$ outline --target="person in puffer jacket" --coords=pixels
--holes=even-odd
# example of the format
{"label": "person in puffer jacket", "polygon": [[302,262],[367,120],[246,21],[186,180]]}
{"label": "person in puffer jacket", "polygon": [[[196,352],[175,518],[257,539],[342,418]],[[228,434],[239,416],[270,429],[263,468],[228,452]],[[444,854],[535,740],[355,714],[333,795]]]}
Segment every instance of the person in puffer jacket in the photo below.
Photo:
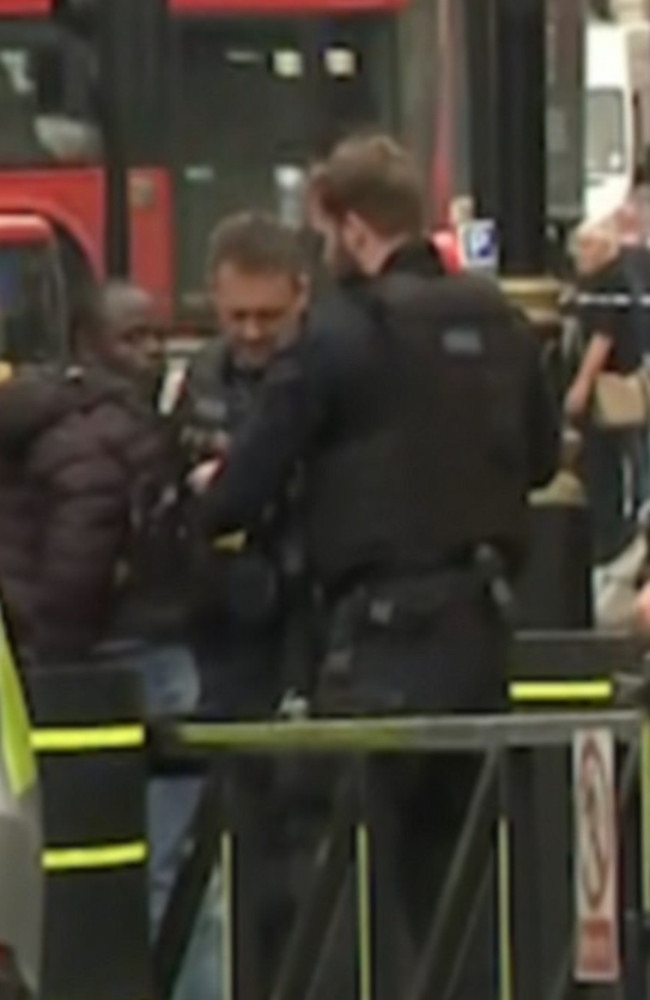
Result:
{"label": "person in puffer jacket", "polygon": [[115,637],[115,621],[124,615],[120,605],[129,598],[126,567],[137,521],[146,519],[145,498],[153,498],[165,475],[165,448],[160,426],[147,393],[160,361],[159,338],[148,298],[137,290],[112,284],[107,289],[91,330],[85,330],[79,344],[79,365],[63,371],[32,370],[0,386],[0,577],[9,620],[20,645],[38,662],[48,664],[83,659],[100,643]]}
{"label": "person in puffer jacket", "polygon": [[[177,553],[165,547],[176,545],[173,528],[176,489],[172,432],[155,406],[163,369],[162,328],[153,299],[140,289],[116,281],[105,288],[98,303],[88,302],[74,329],[75,365],[63,371],[41,369],[22,373],[0,387],[0,584],[13,637],[23,652],[29,689],[30,668],[87,667],[89,672],[106,667],[129,668],[141,676],[146,716],[151,720],[188,715],[195,710],[199,696],[198,672],[185,643]],[[201,787],[195,780],[153,778],[148,793],[150,860],[150,910],[152,935],[160,925]],[[164,563],[175,576],[177,601],[162,599]],[[183,992],[189,997],[215,996],[216,990],[193,979]]]}

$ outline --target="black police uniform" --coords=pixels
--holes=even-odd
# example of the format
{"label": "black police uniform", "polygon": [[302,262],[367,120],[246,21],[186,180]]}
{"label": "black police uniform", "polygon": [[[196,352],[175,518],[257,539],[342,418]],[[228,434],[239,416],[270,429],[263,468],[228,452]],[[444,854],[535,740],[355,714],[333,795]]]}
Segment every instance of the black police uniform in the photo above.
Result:
{"label": "black police uniform", "polygon": [[[282,502],[269,503],[244,531],[218,532],[206,537],[193,531],[193,518],[190,507],[192,642],[203,675],[203,710],[209,714],[235,718],[269,716],[278,703],[284,679],[284,646],[289,628],[288,600],[303,579],[302,547],[298,522],[296,480],[292,476],[291,489],[283,491]],[[238,368],[226,344],[221,339],[207,346],[193,362],[187,379],[180,408],[183,444],[192,464],[227,452],[235,435],[252,410],[260,385],[261,373]]]}
{"label": "black police uniform", "polygon": [[[543,374],[539,347],[528,327],[493,284],[474,276],[446,276],[434,248],[423,242],[399,249],[378,279],[341,288],[312,313],[304,340],[270,366],[256,405],[222,471],[202,502],[204,531],[230,531],[253,522],[299,460],[305,464],[309,559],[323,587],[330,620],[329,651],[322,673],[318,709],[327,713],[409,713],[490,710],[504,705],[509,633],[503,617],[508,581],[516,575],[526,555],[527,491],[543,485],[555,472],[558,456],[558,425],[552,396]],[[463,817],[475,770],[463,761],[381,768],[380,785],[398,805],[388,812],[401,818],[377,856],[396,859],[402,875],[400,888],[413,938],[421,938]],[[387,998],[401,995],[404,982],[382,983]]]}
{"label": "black police uniform", "polygon": [[248,525],[264,509],[298,459],[305,461],[309,556],[327,597],[331,618],[330,654],[324,679],[325,710],[400,712],[486,709],[501,704],[504,689],[507,634],[489,597],[500,595],[498,575],[515,576],[526,553],[527,491],[545,483],[557,468],[558,446],[556,411],[541,366],[539,348],[526,325],[495,286],[477,276],[444,276],[436,252],[425,243],[398,250],[379,279],[337,294],[312,315],[308,335],[269,368],[258,403],[216,483],[202,502],[203,527],[212,534]]}
{"label": "black police uniform", "polygon": [[[190,505],[190,527],[192,558],[192,645],[202,673],[202,712],[211,718],[242,719],[272,717],[286,691],[302,695],[313,681],[310,675],[314,641],[312,596],[304,560],[301,513],[301,476],[295,468],[285,485],[242,530],[196,534]],[[187,378],[179,411],[185,450],[192,465],[227,452],[253,409],[260,390],[262,373],[238,368],[227,345],[221,340],[209,344],[194,361]],[[286,916],[287,890],[277,876],[286,859],[283,846],[290,813],[295,799],[293,774],[278,783],[273,768],[260,759],[232,763],[241,793],[255,803],[263,845],[257,855],[268,854],[255,876],[259,905],[258,946],[265,968],[264,975],[270,975]]]}

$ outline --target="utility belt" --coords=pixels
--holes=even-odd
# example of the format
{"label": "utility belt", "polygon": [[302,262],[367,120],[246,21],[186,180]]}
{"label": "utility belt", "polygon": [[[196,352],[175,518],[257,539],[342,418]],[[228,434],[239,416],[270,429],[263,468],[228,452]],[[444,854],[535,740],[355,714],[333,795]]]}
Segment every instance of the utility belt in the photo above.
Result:
{"label": "utility belt", "polygon": [[451,570],[427,576],[397,579],[358,587],[349,598],[341,602],[341,607],[349,606],[349,614],[356,615],[359,623],[395,631],[410,631],[429,626],[439,613],[452,603],[476,599],[483,588],[482,582],[474,571],[464,570]]}
{"label": "utility belt", "polygon": [[388,631],[415,634],[435,628],[436,618],[449,607],[457,603],[485,601],[502,625],[510,627],[514,616],[514,602],[504,563],[498,551],[491,546],[478,546],[470,560],[463,564],[423,574],[372,581],[358,585],[334,604],[330,617],[327,668],[347,670],[355,642],[360,631],[365,628],[384,629]]}

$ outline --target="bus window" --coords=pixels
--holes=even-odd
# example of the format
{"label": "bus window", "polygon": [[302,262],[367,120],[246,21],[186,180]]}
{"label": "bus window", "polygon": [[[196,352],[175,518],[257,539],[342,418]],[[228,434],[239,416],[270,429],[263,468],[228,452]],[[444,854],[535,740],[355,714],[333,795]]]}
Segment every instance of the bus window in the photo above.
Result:
{"label": "bus window", "polygon": [[175,82],[174,146],[176,158],[179,247],[183,247],[177,262],[182,306],[196,300],[204,285],[204,258],[208,232],[220,216],[253,205],[279,211],[294,222],[302,169],[343,135],[364,128],[391,128],[395,79],[389,56],[394,22],[389,16],[372,14],[320,17],[241,18],[179,22],[177,32],[179,78]]}
{"label": "bus window", "polygon": [[42,32],[27,21],[23,27],[0,23],[0,118],[2,125],[0,132],[0,166],[26,166],[86,163],[97,160],[101,152],[100,132],[94,102],[90,64],[85,60],[83,46],[67,45],[63,34],[56,32]]}
{"label": "bus window", "polygon": [[60,358],[63,351],[60,309],[61,303],[55,248],[49,244],[29,243],[12,245],[0,243],[0,312],[3,316],[0,331],[0,358],[19,364],[51,361]]}

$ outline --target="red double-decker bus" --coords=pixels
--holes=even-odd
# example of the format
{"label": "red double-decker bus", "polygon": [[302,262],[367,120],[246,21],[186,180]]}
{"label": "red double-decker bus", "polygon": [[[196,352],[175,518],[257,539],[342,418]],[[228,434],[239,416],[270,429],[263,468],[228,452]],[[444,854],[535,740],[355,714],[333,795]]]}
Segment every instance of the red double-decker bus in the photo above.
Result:
{"label": "red double-decker bus", "polygon": [[459,69],[453,51],[455,0],[165,0],[0,0],[0,211],[31,211],[47,217],[60,235],[68,280],[78,282],[106,269],[106,249],[119,259],[120,239],[132,277],[171,302],[180,316],[202,302],[206,237],[213,224],[223,214],[251,204],[276,209],[292,220],[296,215],[304,167],[342,135],[364,128],[386,128],[411,140],[427,165],[437,198],[444,201],[447,192],[450,128]]}
{"label": "red double-decker bus", "polygon": [[[108,177],[106,166],[110,150],[107,139],[127,152],[126,163],[130,168],[130,258],[133,275],[154,291],[167,294],[171,286],[171,263],[168,251],[171,220],[171,200],[168,175],[160,155],[159,132],[162,115],[154,122],[142,102],[143,90],[133,92],[133,113],[131,122],[125,115],[119,123],[113,109],[106,106],[109,82],[102,79],[108,64],[100,49],[101,31],[100,4],[63,0],[0,0],[0,213],[30,212],[45,217],[56,229],[68,281],[78,283],[100,275],[105,266]],[[150,133],[141,128],[141,115],[152,124]],[[159,91],[160,81],[151,79],[152,90]],[[147,143],[152,134],[156,142]]]}

